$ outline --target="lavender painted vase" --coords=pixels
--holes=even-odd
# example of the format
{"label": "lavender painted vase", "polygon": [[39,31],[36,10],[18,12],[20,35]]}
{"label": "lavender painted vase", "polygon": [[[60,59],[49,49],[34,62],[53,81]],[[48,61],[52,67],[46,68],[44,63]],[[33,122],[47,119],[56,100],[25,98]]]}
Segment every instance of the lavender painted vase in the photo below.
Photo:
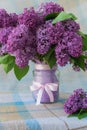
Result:
{"label": "lavender painted vase", "polygon": [[32,89],[31,87],[32,93],[34,98],[37,103],[37,104],[44,103],[51,103],[56,102],[58,101],[59,93],[59,82],[57,74],[56,76],[56,71],[58,71],[56,66],[51,69],[50,68],[48,65],[44,64],[35,64],[35,67],[33,80],[32,87],[31,85]]}

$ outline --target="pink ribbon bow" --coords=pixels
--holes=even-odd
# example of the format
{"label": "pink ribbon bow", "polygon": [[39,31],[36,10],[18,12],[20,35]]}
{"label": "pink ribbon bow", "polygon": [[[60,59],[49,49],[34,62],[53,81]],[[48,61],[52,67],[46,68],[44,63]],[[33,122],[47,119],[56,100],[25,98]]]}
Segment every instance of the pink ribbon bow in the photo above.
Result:
{"label": "pink ribbon bow", "polygon": [[44,90],[46,91],[49,97],[51,103],[52,102],[54,101],[54,97],[52,91],[57,91],[58,87],[58,83],[48,83],[44,85],[43,85],[38,82],[36,82],[34,81],[31,87],[31,91],[34,91],[39,90],[37,97],[37,103],[35,104],[39,105],[41,100],[42,95]]}

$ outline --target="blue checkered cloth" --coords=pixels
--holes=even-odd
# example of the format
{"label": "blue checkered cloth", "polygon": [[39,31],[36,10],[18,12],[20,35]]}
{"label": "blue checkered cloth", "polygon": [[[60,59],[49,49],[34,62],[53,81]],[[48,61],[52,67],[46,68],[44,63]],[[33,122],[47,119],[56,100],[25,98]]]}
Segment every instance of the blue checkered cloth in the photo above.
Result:
{"label": "blue checkered cloth", "polygon": [[87,118],[80,120],[76,118],[67,118],[66,113],[65,113],[63,108],[63,104],[67,97],[68,96],[70,95],[66,94],[61,94],[58,103],[48,104],[42,104],[38,106],[36,106],[31,94],[27,93],[0,93],[0,130],[78,130],[76,129],[81,130],[87,129]]}

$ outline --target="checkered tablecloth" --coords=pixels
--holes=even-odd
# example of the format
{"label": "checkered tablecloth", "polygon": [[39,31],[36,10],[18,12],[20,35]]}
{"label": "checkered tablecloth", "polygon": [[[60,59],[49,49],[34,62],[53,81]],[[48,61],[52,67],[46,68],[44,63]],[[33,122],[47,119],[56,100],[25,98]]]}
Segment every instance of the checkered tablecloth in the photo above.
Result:
{"label": "checkered tablecloth", "polygon": [[63,106],[63,104],[66,99],[68,95],[69,94],[61,94],[59,99],[58,103],[48,104],[39,105],[37,106],[34,101],[31,94],[25,93],[0,93],[0,130],[78,130],[87,130],[87,118],[83,119],[84,120],[79,120],[76,118],[67,118],[67,116],[64,111]]}

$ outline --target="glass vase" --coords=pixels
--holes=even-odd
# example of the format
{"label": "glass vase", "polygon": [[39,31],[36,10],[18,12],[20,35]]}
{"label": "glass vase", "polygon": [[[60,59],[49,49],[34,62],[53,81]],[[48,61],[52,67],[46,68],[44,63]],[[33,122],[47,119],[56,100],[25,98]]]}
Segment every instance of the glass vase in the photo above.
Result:
{"label": "glass vase", "polygon": [[47,64],[35,64],[35,68],[33,72],[33,80],[31,88],[32,93],[33,97],[35,100],[37,104],[44,103],[51,103],[56,102],[58,101],[59,93],[59,79],[57,66],[55,66],[51,69]]}

